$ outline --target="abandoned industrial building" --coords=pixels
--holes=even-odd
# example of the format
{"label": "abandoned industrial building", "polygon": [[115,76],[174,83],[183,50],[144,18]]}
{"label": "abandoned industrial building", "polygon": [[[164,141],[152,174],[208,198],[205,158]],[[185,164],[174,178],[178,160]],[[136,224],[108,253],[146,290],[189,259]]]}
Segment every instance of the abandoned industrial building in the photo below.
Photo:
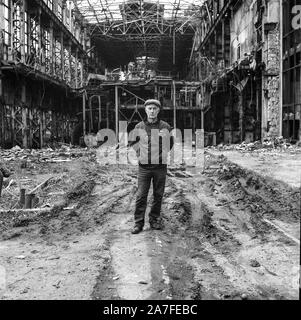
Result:
{"label": "abandoned industrial building", "polygon": [[[177,3],[168,5],[160,2],[134,1],[106,4],[101,1],[18,1],[2,0],[1,10],[1,146],[43,147],[49,139],[58,139],[68,142],[84,133],[77,128],[84,126],[91,132],[103,127],[115,128],[117,118],[131,123],[140,120],[144,100],[151,97],[159,98],[164,104],[163,119],[170,119],[177,128],[203,129],[216,135],[217,143],[236,143],[244,141],[250,142],[279,136],[296,141],[300,141],[300,29],[292,29],[293,6],[300,5],[297,1],[284,1],[280,9],[280,1],[207,1],[201,5],[185,4],[180,8]],[[85,112],[81,111],[84,97]]]}
{"label": "abandoned industrial building", "polygon": [[[299,290],[300,211],[301,145],[301,0],[0,0],[0,299],[142,299],[176,300],[229,299],[298,299]],[[136,166],[123,166],[104,161],[99,151],[100,144],[89,144],[87,136],[96,140],[101,129],[110,129],[118,135],[121,121],[126,123],[128,133],[139,126],[178,129],[183,133],[191,131],[195,156],[197,133],[201,132],[204,168],[193,168],[186,162],[168,167],[166,187],[154,179],[152,193],[155,204],[150,208],[141,185],[145,176],[139,171],[138,190]],[[138,225],[138,207],[141,202],[149,214],[150,229],[143,231],[144,220]],[[151,222],[162,203],[160,226]],[[122,148],[116,144],[105,149],[106,155]]]}

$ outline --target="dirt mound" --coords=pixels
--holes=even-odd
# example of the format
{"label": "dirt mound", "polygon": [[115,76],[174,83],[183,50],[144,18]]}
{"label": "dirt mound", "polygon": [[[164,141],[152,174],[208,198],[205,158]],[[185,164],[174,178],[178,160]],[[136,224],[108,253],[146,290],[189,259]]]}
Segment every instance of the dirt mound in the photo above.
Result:
{"label": "dirt mound", "polygon": [[231,193],[237,202],[244,202],[245,206],[254,212],[279,218],[295,221],[300,218],[300,191],[289,186],[285,183],[268,178],[263,177],[251,171],[243,169],[237,165],[227,161],[223,158],[219,158],[220,168],[216,172],[219,182],[226,182],[223,187],[223,191]]}

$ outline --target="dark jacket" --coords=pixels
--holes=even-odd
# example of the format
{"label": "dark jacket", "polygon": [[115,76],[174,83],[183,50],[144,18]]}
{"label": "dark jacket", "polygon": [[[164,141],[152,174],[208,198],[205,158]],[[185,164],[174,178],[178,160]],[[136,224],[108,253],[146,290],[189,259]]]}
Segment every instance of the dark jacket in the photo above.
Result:
{"label": "dark jacket", "polygon": [[[155,168],[167,166],[167,155],[174,146],[174,138],[168,134],[166,134],[166,137],[164,141],[162,136],[165,133],[170,133],[172,131],[172,127],[167,123],[163,121],[158,119],[155,123],[150,123],[146,120],[141,122],[137,124],[135,128],[135,132],[138,136],[134,142],[130,142],[129,146],[134,146],[135,151],[136,150],[139,161],[139,165],[145,168],[153,169]],[[153,131],[153,140],[150,138]]]}

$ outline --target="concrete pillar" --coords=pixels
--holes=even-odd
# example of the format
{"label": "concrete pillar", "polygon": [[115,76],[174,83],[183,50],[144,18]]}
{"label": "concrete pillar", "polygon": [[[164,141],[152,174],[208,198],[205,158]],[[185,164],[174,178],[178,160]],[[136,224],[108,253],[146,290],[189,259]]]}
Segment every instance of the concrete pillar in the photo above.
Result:
{"label": "concrete pillar", "polygon": [[280,6],[278,0],[269,0],[266,13],[263,19],[263,34],[264,38],[263,57],[263,61],[266,65],[266,69],[263,76],[263,89],[262,122],[262,139],[279,137],[281,133],[282,119],[281,120],[282,108],[282,104],[280,92],[281,88],[280,78],[281,79],[281,62],[280,58],[281,54],[281,48],[280,29],[279,25],[280,19]]}

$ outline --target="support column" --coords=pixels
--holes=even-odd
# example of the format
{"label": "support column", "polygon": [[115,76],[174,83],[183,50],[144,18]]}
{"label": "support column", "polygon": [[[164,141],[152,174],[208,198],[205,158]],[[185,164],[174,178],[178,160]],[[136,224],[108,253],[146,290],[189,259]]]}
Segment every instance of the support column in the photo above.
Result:
{"label": "support column", "polygon": [[42,110],[39,110],[39,116],[40,132],[40,148],[43,148],[44,144],[44,114]]}
{"label": "support column", "polygon": [[176,44],[175,29],[173,32],[173,65],[175,68],[176,60]]}
{"label": "support column", "polygon": [[159,100],[158,89],[158,85],[155,85],[155,97],[154,98],[158,100]]}
{"label": "support column", "polygon": [[101,96],[98,96],[99,110],[99,117],[98,126],[98,130],[101,130],[101,123],[102,119],[101,112]]}
{"label": "support column", "polygon": [[5,118],[5,111],[4,106],[2,103],[4,99],[3,98],[3,84],[2,80],[3,74],[2,76],[2,71],[0,68],[0,147],[4,145],[5,139]]}
{"label": "support column", "polygon": [[82,56],[81,61],[81,68],[80,73],[81,87],[83,87],[84,81],[84,60]]}
{"label": "support column", "polygon": [[225,21],[223,18],[222,23],[222,48],[223,60],[226,66],[225,59],[226,61],[225,57],[226,59],[225,48]]}
{"label": "support column", "polygon": [[86,41],[87,32],[87,28],[85,26],[81,31],[83,35],[82,40],[83,49],[86,53],[87,50]]}
{"label": "support column", "polygon": [[71,75],[72,77],[71,69],[72,63],[71,59],[72,61],[72,53],[71,55],[72,48],[72,44],[70,39],[68,42],[67,50],[68,52],[68,60],[67,62],[68,66],[67,81],[70,85],[71,83],[71,79],[72,81]]}
{"label": "support column", "polygon": [[245,138],[245,131],[244,114],[244,94],[245,93],[241,92],[239,94],[239,100],[238,104],[239,108],[239,118],[240,136],[240,142],[243,142]]}
{"label": "support column", "polygon": [[57,15],[58,9],[58,0],[53,0],[53,11],[55,15]]}
{"label": "support column", "polygon": [[38,47],[37,54],[39,55],[38,59],[39,63],[38,68],[40,71],[42,68],[42,60],[43,56],[42,51],[42,36],[41,19],[41,9],[39,6],[38,11],[37,25],[38,41]]}
{"label": "support column", "polygon": [[55,72],[55,65],[54,67],[55,58],[54,60],[55,54],[54,50],[55,46],[54,41],[55,41],[54,37],[53,22],[51,19],[50,24],[49,34],[50,48],[49,56],[50,62],[50,75],[53,75]]}
{"label": "support column", "polygon": [[93,114],[92,105],[92,101],[91,96],[88,100],[89,102],[88,107],[89,105],[89,133],[92,133],[94,131],[93,120]]}
{"label": "support column", "polygon": [[[4,23],[4,15],[3,4],[3,0],[0,0],[0,60],[3,60],[3,53],[4,55],[3,48],[3,41],[4,41],[3,37]],[[2,76],[3,76],[1,68],[0,69],[0,103],[1,103],[3,95]],[[0,142],[1,144],[1,140],[0,138]]]}
{"label": "support column", "polygon": [[75,71],[74,70],[75,74],[75,88],[77,89],[79,87],[79,83],[78,79],[79,81],[78,66],[78,48],[76,48],[75,55],[75,67],[74,65]]}
{"label": "support column", "polygon": [[11,35],[10,40],[10,46],[11,50],[9,50],[8,58],[9,60],[13,60],[15,59],[14,52],[14,23],[13,25],[14,17],[14,11],[15,9],[13,5],[13,1],[11,0],[9,0],[10,8],[11,8],[10,13],[10,22],[9,20],[10,28],[9,27]]}
{"label": "support column", "polygon": [[62,20],[63,24],[67,25],[66,24],[66,12],[67,0],[63,0],[62,3]]}
{"label": "support column", "polygon": [[64,36],[62,31],[61,34],[60,40],[61,44],[61,70],[62,80],[64,80],[65,76],[65,63],[64,46]]}
{"label": "support column", "polygon": [[[280,11],[280,90],[279,97],[280,95],[279,111],[280,125],[279,132],[279,136],[283,136],[283,79],[283,32],[284,32],[283,27],[283,22],[284,24],[283,18],[284,20],[283,13],[283,0],[280,0],[280,5],[279,3]],[[300,137],[301,135],[301,125],[300,127]],[[301,201],[300,204],[301,206]]]}
{"label": "support column", "polygon": [[172,84],[173,100],[173,108],[175,110],[173,110],[174,119],[173,124],[175,130],[177,126],[177,121],[176,106],[176,85],[174,80]]}
{"label": "support column", "polygon": [[28,130],[27,117],[26,98],[26,84],[24,81],[22,84],[21,100],[22,104],[22,124],[23,124],[22,128],[23,144],[23,148],[27,149],[28,147]]}
{"label": "support column", "polygon": [[119,139],[119,102],[118,91],[118,87],[116,84],[115,89],[115,128],[116,138]]}
{"label": "support column", "polygon": [[71,8],[72,2],[73,1],[69,0],[69,21],[70,31],[73,35],[74,33],[74,28],[73,21],[72,12]]}
{"label": "support column", "polygon": [[[4,39],[3,36],[3,32],[2,32],[4,29],[4,15],[3,4],[3,0],[0,0],[0,60],[3,60],[3,53],[4,55],[3,48]],[[1,77],[0,80],[1,82]]]}
{"label": "support column", "polygon": [[85,137],[86,133],[86,94],[84,90],[83,95],[83,111],[82,109],[83,113],[83,137]]}
{"label": "support column", "polygon": [[107,124],[107,128],[108,130],[110,125],[109,112],[109,103],[106,103],[106,118]]}
{"label": "support column", "polygon": [[28,148],[30,148],[31,149],[33,145],[33,132],[35,128],[34,129],[33,120],[33,111],[32,109],[28,109],[29,126],[28,131]]}
{"label": "support column", "polygon": [[11,107],[11,137],[13,145],[15,146],[16,137],[15,124],[15,108],[13,104]]}
{"label": "support column", "polygon": [[25,22],[26,24],[25,17],[25,8],[26,4],[27,4],[25,0],[22,1],[22,2],[20,14],[20,44],[21,62],[25,64]]}

